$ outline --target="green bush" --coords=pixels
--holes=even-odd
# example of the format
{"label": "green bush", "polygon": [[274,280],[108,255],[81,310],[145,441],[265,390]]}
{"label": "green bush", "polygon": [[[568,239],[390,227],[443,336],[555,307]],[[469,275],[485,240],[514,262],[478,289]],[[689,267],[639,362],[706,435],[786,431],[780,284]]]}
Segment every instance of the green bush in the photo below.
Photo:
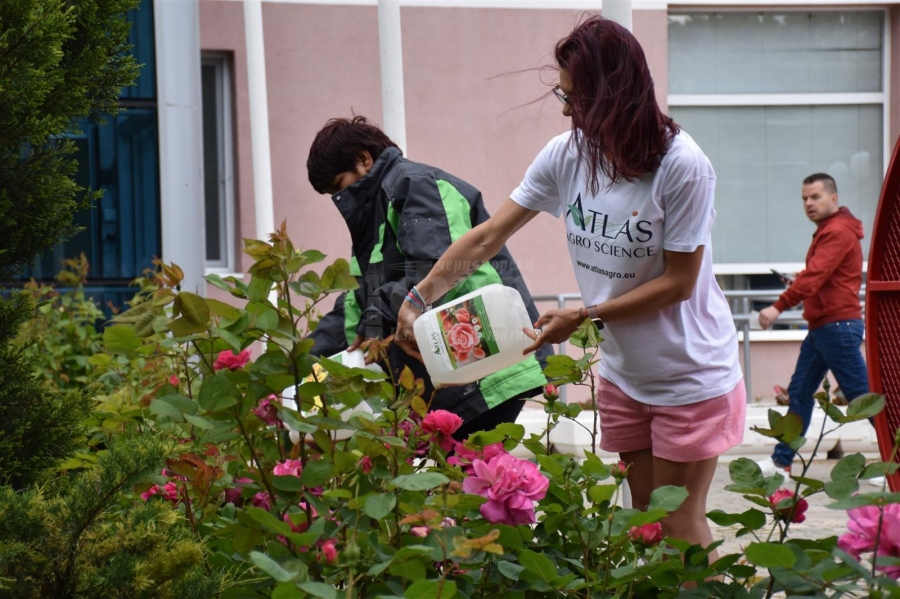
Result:
{"label": "green bush", "polygon": [[[181,272],[175,265],[162,265],[156,285],[103,332],[104,352],[90,358],[96,364],[112,364],[123,373],[123,386],[103,394],[92,418],[94,449],[68,461],[67,467],[89,471],[119,435],[161,439],[174,448],[162,473],[154,473],[132,488],[131,500],[174,504],[195,539],[204,541],[206,569],[228,583],[222,598],[453,597],[764,597],[777,593],[827,596],[898,593],[898,584],[883,572],[900,561],[885,554],[867,562],[838,548],[835,537],[802,541],[789,535],[811,495],[826,493],[840,510],[874,506],[891,530],[899,524],[884,506],[899,499],[888,493],[859,493],[859,480],[895,470],[897,465],[867,464],[859,453],[842,458],[827,482],[806,477],[808,464],[786,490],[784,476],[764,477],[754,462],[742,458],[731,463],[732,490],[748,499],[748,508],[738,513],[712,512],[709,517],[721,525],[733,525],[747,541],[745,552],[710,559],[720,540],[705,548],[662,536],[659,522],[678,509],[687,491],[672,487],[657,489],[646,512],[618,506],[624,464],[606,464],[589,452],[584,462],[550,452],[545,433],[526,435],[523,426],[509,423],[455,445],[435,422],[453,423],[451,414],[430,415],[422,383],[405,370],[398,378],[311,357],[306,332],[315,325],[318,304],[330,293],[355,288],[347,261],[339,260],[317,273],[310,268],[325,258],[320,252],[296,250],[282,228],[269,243],[247,240],[245,250],[255,261],[248,280],[212,276],[207,280],[235,297],[236,306],[180,290]],[[593,385],[597,340],[588,326],[575,337],[586,350],[583,359],[554,356],[545,372],[555,383]],[[844,414],[819,398],[833,426],[871,417],[883,408],[885,398],[874,395],[854,401]],[[797,446],[805,444],[796,418],[772,413],[766,434]],[[550,392],[544,403],[548,427],[579,414],[580,406],[561,404]],[[128,364],[154,363],[151,377],[128,378]],[[386,343],[372,341],[365,346],[370,358],[383,359]],[[508,455],[522,445],[534,456],[530,461]],[[460,461],[447,460],[447,447],[453,447]],[[297,398],[297,410],[287,404],[287,395]]]}
{"label": "green bush", "polygon": [[[10,336],[0,336],[0,483],[19,489],[32,484],[42,472],[55,466],[83,444],[84,430],[83,422],[91,412],[93,402],[87,389],[73,390],[63,393],[44,388],[35,376],[35,358],[10,342]],[[33,300],[26,294],[16,294],[9,298],[0,297],[0,322],[5,324],[0,330],[8,335],[14,335],[17,326],[32,317],[34,307]]]}

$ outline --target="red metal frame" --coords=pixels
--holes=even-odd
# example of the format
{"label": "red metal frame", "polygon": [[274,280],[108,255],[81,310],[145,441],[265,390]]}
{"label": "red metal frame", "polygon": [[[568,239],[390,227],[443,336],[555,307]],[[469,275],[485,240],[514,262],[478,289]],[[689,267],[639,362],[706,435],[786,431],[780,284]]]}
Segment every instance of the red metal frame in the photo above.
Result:
{"label": "red metal frame", "polygon": [[[900,456],[892,456],[895,436],[900,427],[900,139],[894,149],[882,189],[876,214],[869,256],[865,298],[866,302],[866,354],[871,392],[886,395],[886,409],[874,419],[881,457],[885,461],[900,461]],[[900,472],[887,478],[891,491],[900,490]]]}

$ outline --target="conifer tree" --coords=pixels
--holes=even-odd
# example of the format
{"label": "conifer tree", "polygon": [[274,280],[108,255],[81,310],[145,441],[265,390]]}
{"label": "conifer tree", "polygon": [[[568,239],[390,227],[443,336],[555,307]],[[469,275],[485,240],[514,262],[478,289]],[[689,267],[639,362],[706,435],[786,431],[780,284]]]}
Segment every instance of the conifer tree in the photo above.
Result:
{"label": "conifer tree", "polygon": [[[77,166],[73,159],[74,145],[65,135],[74,132],[78,119],[115,114],[120,90],[134,81],[139,67],[128,51],[128,11],[136,7],[138,0],[0,0],[0,283],[32,262],[37,256],[73,234],[73,216],[77,210],[87,208],[100,192],[80,188],[73,179]],[[31,315],[32,303],[22,294],[4,292],[0,299],[0,482],[20,489],[34,481],[38,473],[69,454],[77,440],[79,425],[90,406],[86,391],[60,395],[39,387],[30,360],[10,344],[22,322]]]}

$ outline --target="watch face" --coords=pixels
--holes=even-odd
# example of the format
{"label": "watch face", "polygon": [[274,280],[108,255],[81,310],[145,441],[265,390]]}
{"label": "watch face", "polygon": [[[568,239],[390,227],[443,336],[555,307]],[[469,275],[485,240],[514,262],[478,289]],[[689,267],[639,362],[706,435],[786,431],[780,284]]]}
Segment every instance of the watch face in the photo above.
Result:
{"label": "watch face", "polygon": [[592,321],[598,330],[602,330],[605,326],[602,320],[598,318],[596,319],[592,319]]}

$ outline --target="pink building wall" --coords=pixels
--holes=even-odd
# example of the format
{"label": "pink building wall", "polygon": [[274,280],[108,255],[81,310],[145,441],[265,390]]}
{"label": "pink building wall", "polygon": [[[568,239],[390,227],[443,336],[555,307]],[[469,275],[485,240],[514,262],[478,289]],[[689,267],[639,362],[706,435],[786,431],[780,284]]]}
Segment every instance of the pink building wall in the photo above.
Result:
{"label": "pink building wall", "polygon": [[[435,164],[481,188],[489,210],[495,211],[521,179],[532,159],[550,138],[570,127],[549,89],[557,81],[552,59],[553,46],[586,14],[578,10],[401,7],[408,157],[415,160]],[[349,236],[329,197],[316,194],[307,181],[305,163],[311,139],[329,118],[362,113],[378,124],[382,119],[376,6],[263,3],[275,222],[287,221],[289,231],[297,246],[321,250],[331,259],[349,256]],[[229,0],[200,0],[201,48],[232,56],[234,93],[236,240],[254,236],[255,228],[243,5]],[[560,221],[544,215],[531,223],[508,244],[534,295],[578,292]],[[632,29],[644,48],[654,78],[658,102],[667,109],[667,10],[634,10]],[[753,394],[770,397],[773,383],[786,384],[795,363],[799,342],[771,343],[753,343]],[[900,77],[890,77],[890,148],[900,133]],[[900,8],[889,9],[890,31],[900,31]],[[891,64],[900,64],[900,43],[891,43]],[[244,272],[252,262],[236,248]],[[222,293],[210,286],[207,293],[222,298]]]}
{"label": "pink building wall", "polygon": [[[408,157],[437,165],[473,183],[482,190],[489,210],[496,210],[518,183],[533,158],[550,138],[570,127],[549,89],[557,81],[552,59],[553,46],[586,14],[578,10],[443,8],[402,7],[402,21]],[[263,3],[273,186],[276,225],[286,218],[291,236],[299,246],[319,249],[332,258],[349,255],[349,237],[329,198],[313,192],[306,178],[306,153],[316,132],[332,117],[362,113],[378,124],[382,120],[377,12],[376,6]],[[233,55],[235,95],[237,239],[255,233],[242,4],[221,0],[201,0],[201,45],[204,51],[224,51]],[[573,292],[577,290],[560,222],[546,216],[534,222],[509,245],[534,294]],[[634,31],[645,47],[656,82],[659,101],[665,103],[667,71],[666,11],[635,11]],[[250,263],[242,256],[244,269]]]}

